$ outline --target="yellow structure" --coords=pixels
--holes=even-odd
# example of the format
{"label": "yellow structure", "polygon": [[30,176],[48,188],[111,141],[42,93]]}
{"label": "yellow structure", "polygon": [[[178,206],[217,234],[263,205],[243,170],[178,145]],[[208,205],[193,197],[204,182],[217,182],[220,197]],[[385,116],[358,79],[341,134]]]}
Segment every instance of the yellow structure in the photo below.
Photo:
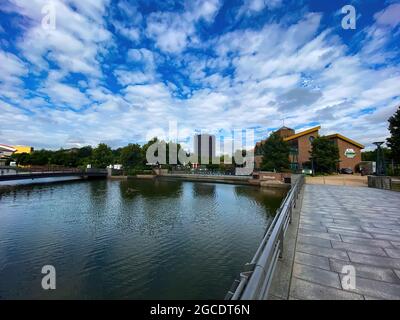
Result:
{"label": "yellow structure", "polygon": [[16,154],[27,153],[29,154],[33,152],[33,147],[28,146],[24,146],[18,145],[17,146],[13,146],[14,150],[15,149],[17,150],[13,153]]}

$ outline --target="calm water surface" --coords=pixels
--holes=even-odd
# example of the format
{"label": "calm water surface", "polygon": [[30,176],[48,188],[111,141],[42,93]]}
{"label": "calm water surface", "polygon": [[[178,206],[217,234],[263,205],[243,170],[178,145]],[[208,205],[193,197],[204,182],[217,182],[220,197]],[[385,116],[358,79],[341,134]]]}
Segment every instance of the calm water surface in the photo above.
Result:
{"label": "calm water surface", "polygon": [[[251,259],[263,235],[284,195],[280,192],[245,186],[174,181],[148,181],[144,180],[116,181],[101,180],[97,181],[74,181],[50,184],[22,185],[5,188],[0,185],[0,299],[23,298],[48,299],[54,298],[69,299],[75,298],[86,299],[222,299],[245,263]],[[57,290],[45,291],[41,288],[41,268],[45,265],[53,265],[57,272]]]}

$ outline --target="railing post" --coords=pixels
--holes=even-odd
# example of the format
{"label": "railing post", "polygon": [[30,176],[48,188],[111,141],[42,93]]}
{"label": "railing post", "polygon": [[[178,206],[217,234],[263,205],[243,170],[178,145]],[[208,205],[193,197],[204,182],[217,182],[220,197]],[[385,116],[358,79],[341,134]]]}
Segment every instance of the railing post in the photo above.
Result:
{"label": "railing post", "polygon": [[282,227],[279,235],[279,258],[283,258],[283,246],[284,232]]}

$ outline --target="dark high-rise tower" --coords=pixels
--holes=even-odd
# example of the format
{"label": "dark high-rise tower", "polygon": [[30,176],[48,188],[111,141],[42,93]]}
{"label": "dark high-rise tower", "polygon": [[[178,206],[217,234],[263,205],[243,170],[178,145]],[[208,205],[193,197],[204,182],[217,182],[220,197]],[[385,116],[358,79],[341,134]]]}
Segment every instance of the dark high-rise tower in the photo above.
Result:
{"label": "dark high-rise tower", "polygon": [[199,162],[199,163],[203,164],[207,164],[211,163],[216,154],[216,138],[214,135],[204,134],[194,135],[194,151],[196,155]]}

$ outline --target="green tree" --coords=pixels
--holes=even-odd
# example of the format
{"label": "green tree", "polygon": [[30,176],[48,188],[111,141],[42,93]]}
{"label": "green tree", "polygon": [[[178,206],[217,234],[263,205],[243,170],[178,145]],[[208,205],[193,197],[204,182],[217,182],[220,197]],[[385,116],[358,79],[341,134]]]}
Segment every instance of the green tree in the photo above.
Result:
{"label": "green tree", "polygon": [[81,148],[78,151],[77,158],[78,156],[78,161],[77,165],[80,166],[85,166],[91,163],[91,159],[93,151],[93,148],[90,146],[85,146]]}
{"label": "green tree", "polygon": [[121,164],[128,169],[137,167],[138,166],[142,166],[143,159],[142,158],[142,150],[139,144],[129,144],[128,146],[121,148],[119,160],[120,159]]}
{"label": "green tree", "polygon": [[74,167],[76,166],[78,162],[77,149],[71,149],[67,150],[63,149],[58,149],[60,150],[54,151],[52,152],[49,161],[49,163],[62,166],[69,167]]}
{"label": "green tree", "polygon": [[51,156],[53,152],[52,151],[41,149],[43,150],[35,150],[30,156],[30,164],[33,165],[45,165],[50,164],[50,162]]}
{"label": "green tree", "polygon": [[92,163],[95,167],[100,168],[105,168],[109,165],[114,163],[114,160],[111,148],[106,145],[107,144],[101,143],[93,150],[92,159]]}
{"label": "green tree", "polygon": [[321,136],[314,139],[312,143],[312,147],[311,156],[313,160],[314,164],[314,171],[322,173],[331,173],[337,171],[337,165],[340,159],[339,155],[339,151],[337,145],[333,141],[326,137]]}
{"label": "green tree", "polygon": [[263,158],[261,166],[261,169],[267,171],[275,171],[279,172],[285,169],[288,169],[290,164],[289,159],[289,154],[290,148],[289,144],[282,139],[277,133],[272,133],[262,146],[262,154]]}
{"label": "green tree", "polygon": [[91,157],[92,155],[93,150],[91,146],[85,146],[81,148],[78,151],[78,157],[81,159]]}
{"label": "green tree", "polygon": [[30,154],[26,153],[19,153],[21,154],[17,154],[12,157],[15,162],[19,165],[29,165],[31,163],[31,159]]}
{"label": "green tree", "polygon": [[388,119],[389,125],[389,130],[391,134],[391,137],[387,139],[387,145],[391,148],[392,154],[392,156],[395,161],[400,162],[400,105],[395,113],[395,114]]}
{"label": "green tree", "polygon": [[[377,155],[376,148],[375,150],[369,151],[365,151],[361,153],[361,155],[362,161],[376,161],[377,159]],[[392,158],[392,153],[390,149],[388,148],[382,148],[382,149],[384,156],[385,161],[391,160]]]}

